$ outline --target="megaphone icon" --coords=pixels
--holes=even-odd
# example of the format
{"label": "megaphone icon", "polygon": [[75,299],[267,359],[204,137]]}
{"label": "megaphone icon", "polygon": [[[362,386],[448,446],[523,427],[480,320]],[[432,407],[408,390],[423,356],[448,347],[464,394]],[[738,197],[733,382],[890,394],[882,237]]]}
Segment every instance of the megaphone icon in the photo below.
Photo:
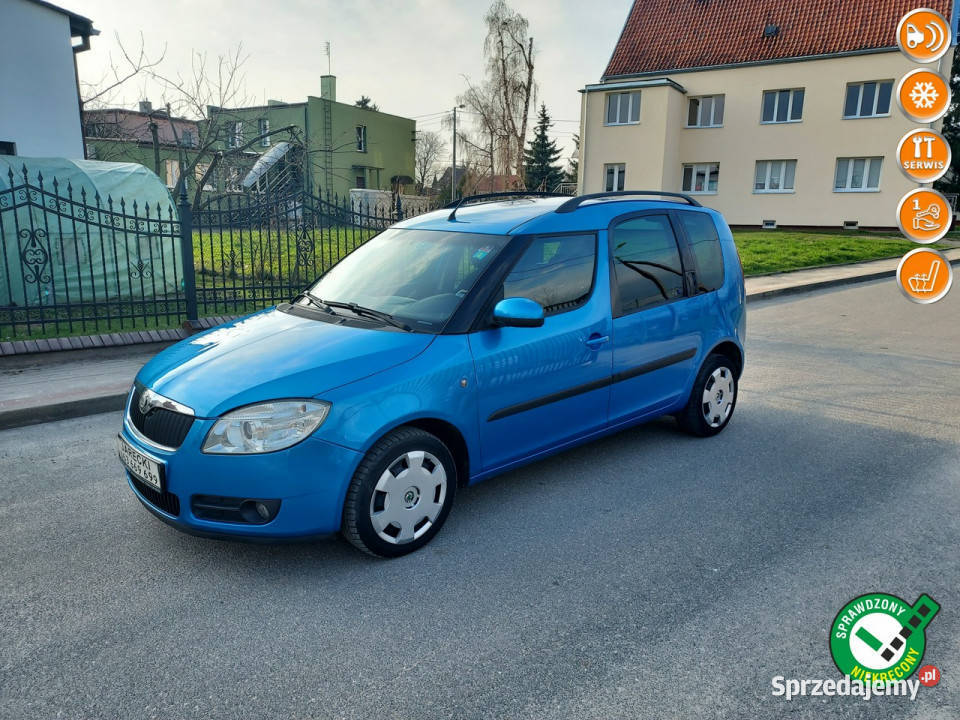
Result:
{"label": "megaphone icon", "polygon": [[907,23],[907,31],[906,42],[909,49],[914,49],[924,41],[925,37],[924,33],[918,30],[912,23]]}

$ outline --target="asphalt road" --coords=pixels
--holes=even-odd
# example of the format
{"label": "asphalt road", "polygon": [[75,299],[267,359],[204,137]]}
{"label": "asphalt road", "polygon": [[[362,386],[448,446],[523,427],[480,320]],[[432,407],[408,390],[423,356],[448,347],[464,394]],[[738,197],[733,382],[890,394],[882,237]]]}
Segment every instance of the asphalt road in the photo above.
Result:
{"label": "asphalt road", "polygon": [[[174,531],[148,515],[125,487],[112,446],[120,418],[112,414],[0,432],[0,714],[1,718],[498,718],[840,717],[955,718],[960,705],[960,289],[934,307],[911,305],[889,281],[749,306],[748,368],[735,417],[725,434],[707,441],[688,438],[668,419],[628,431],[463,491],[444,530],[424,551],[396,561],[374,561],[336,539],[296,545],[265,546],[196,539]],[[925,661],[941,667],[943,680],[916,699],[805,698],[789,701],[771,696],[771,677],[839,678],[826,646],[830,623],[844,602],[867,591],[888,592],[913,602],[924,591],[943,605],[928,631]]]}

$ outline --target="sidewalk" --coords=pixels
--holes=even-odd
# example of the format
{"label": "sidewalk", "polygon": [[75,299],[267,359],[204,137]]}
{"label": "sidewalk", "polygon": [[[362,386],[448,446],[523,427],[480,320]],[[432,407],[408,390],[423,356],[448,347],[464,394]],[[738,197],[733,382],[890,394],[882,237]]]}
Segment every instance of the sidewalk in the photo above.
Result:
{"label": "sidewalk", "polygon": [[[0,359],[0,430],[25,425],[120,410],[137,372],[150,358],[171,343],[164,342],[111,348],[77,350],[12,356]],[[900,258],[751,277],[746,280],[747,300],[752,301],[894,276]],[[955,265],[960,263],[960,248],[945,251],[945,256]]]}

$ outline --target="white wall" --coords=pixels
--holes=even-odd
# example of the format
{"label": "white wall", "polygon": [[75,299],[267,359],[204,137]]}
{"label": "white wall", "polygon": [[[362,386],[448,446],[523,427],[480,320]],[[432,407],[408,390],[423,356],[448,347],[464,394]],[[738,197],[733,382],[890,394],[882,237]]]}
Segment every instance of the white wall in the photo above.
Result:
{"label": "white wall", "polygon": [[83,144],[68,16],[25,0],[0,0],[0,141],[16,142],[17,156],[83,158]]}

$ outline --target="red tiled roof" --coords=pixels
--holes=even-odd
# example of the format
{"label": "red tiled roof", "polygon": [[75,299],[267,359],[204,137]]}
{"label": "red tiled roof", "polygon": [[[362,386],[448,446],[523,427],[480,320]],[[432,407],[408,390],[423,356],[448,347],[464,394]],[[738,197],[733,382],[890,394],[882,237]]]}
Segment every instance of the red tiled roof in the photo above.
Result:
{"label": "red tiled roof", "polygon": [[[603,78],[682,69],[849,52],[896,46],[895,30],[901,16],[915,7],[930,7],[951,20],[951,0],[635,0],[620,38],[604,74]],[[777,25],[780,31],[773,37],[763,37],[767,24]]]}

